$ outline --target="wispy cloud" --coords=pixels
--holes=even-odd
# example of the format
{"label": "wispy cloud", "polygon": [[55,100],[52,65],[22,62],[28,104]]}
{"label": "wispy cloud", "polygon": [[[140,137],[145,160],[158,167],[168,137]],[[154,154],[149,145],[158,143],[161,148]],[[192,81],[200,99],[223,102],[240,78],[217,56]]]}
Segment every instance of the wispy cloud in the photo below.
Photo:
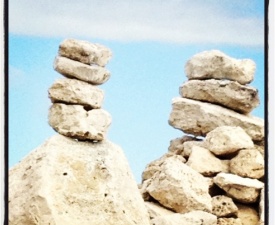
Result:
{"label": "wispy cloud", "polygon": [[262,46],[264,41],[264,21],[263,12],[258,10],[260,1],[256,0],[222,0],[224,1],[216,0],[172,0],[168,1],[160,0],[141,0],[137,1],[131,0],[81,0],[77,1],[67,0],[57,0],[59,1],[47,0],[40,1],[34,0],[9,0],[9,6],[10,10],[9,14],[10,32],[17,34],[42,36],[53,37],[78,37],[97,38],[122,41],[140,41],[145,40],[178,43],[185,44],[200,43],[207,44],[211,43],[256,46]]}

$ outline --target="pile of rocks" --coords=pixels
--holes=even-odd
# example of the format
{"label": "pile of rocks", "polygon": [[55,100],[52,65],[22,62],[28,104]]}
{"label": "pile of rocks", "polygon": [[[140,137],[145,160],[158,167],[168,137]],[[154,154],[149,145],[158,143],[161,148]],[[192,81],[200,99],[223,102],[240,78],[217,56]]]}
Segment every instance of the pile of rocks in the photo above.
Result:
{"label": "pile of rocks", "polygon": [[259,103],[258,93],[256,89],[245,85],[253,80],[255,69],[255,63],[251,60],[238,60],[231,58],[219,51],[206,51],[193,56],[186,64],[185,71],[189,80],[180,87],[180,97],[173,99],[173,107],[168,124],[188,134],[182,137],[171,140],[168,153],[156,160],[148,164],[142,175],[141,193],[146,202],[152,224],[156,225],[173,224],[208,224],[229,225],[233,224],[246,225],[257,225],[264,224],[264,120],[248,115]]}
{"label": "pile of rocks", "polygon": [[111,56],[110,50],[100,45],[78,40],[68,39],[61,43],[59,50],[59,55],[56,59],[54,65],[55,69],[68,78],[57,80],[49,90],[49,97],[53,103],[49,113],[49,123],[58,133],[30,153],[19,163],[9,170],[9,225],[36,225],[40,224],[73,225],[103,225],[134,225],[139,224],[146,225],[150,224],[148,213],[127,160],[121,148],[108,140],[106,136],[107,129],[111,122],[111,116],[102,109],[103,91],[95,86],[107,81],[110,74],[104,67]]}
{"label": "pile of rocks", "polygon": [[53,104],[49,111],[49,122],[50,126],[59,133],[68,137],[83,140],[101,141],[105,138],[107,130],[111,123],[111,117],[109,113],[101,108],[104,97],[104,92],[96,86],[106,82],[110,76],[110,72],[106,69],[104,67],[112,56],[111,51],[107,48],[98,44],[93,44],[86,41],[71,39],[66,39],[59,45],[59,54],[56,58],[54,65],[55,70],[66,77],[66,78],[56,80],[53,85],[48,89],[49,96]]}

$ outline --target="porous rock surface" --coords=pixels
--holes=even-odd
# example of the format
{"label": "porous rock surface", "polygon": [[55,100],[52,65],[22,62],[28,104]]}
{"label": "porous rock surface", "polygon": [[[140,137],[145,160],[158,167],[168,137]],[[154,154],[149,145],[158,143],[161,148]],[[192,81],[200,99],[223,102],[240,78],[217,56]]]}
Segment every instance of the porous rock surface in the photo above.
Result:
{"label": "porous rock surface", "polygon": [[14,225],[49,224],[55,224],[59,225],[63,224],[72,225],[80,224],[85,225],[103,225],[101,224],[111,225],[150,224],[148,214],[126,159],[120,147],[108,141],[104,141],[96,143],[86,142],[80,142],[63,136],[58,134],[52,137],[31,153],[18,164],[9,170],[9,224]]}
{"label": "porous rock surface", "polygon": [[211,197],[208,192],[208,184],[205,178],[200,174],[196,171],[186,165],[180,160],[177,158],[168,157],[160,166],[161,170],[156,172],[150,179],[148,183],[146,189],[149,194],[162,205],[179,213],[184,213],[196,210],[202,210],[208,212],[212,212]]}
{"label": "porous rock surface", "polygon": [[74,79],[70,79],[62,78],[64,79],[59,79],[55,81],[53,85],[49,88],[48,93],[49,93],[49,97],[53,103],[62,103],[77,104],[86,106],[90,108],[101,108],[103,102],[104,96],[104,92],[100,89],[96,87],[85,82]]}
{"label": "porous rock surface", "polygon": [[205,51],[195,55],[189,60],[187,62],[185,66],[185,70],[186,76],[190,79],[200,79],[202,80],[214,78],[215,79],[226,79],[236,81],[241,84],[245,84],[249,83],[254,79],[254,75],[256,68],[255,62],[250,59],[244,59],[240,60],[230,57],[218,50],[213,50],[209,51]]}
{"label": "porous rock surface", "polygon": [[76,78],[76,79],[84,81],[91,84],[98,85],[102,84],[109,80],[110,76],[110,72],[105,68],[97,65],[89,65],[76,61],[69,59],[69,58],[57,56],[54,62],[54,69],[58,72],[66,77],[71,78]]}
{"label": "porous rock surface", "polygon": [[59,48],[59,52],[58,50],[59,55],[70,59],[75,60],[88,65],[95,64],[101,66],[105,66],[108,62],[110,59],[112,55],[111,50],[106,47],[100,44],[97,44],[91,43],[87,41],[71,39],[66,39],[60,44]]}
{"label": "porous rock surface", "polygon": [[205,136],[207,133],[220,126],[239,126],[245,130],[248,135],[252,138],[252,140],[258,141],[264,139],[264,121],[261,119],[256,117],[243,115],[229,109],[220,106],[185,98],[180,98],[178,97],[173,99],[172,104],[173,109],[172,110],[169,119],[169,124],[175,128],[181,130],[186,133],[191,134],[198,136]]}
{"label": "porous rock surface", "polygon": [[263,177],[265,172],[264,169],[264,159],[260,152],[258,150],[254,149],[246,149],[244,150],[240,150],[236,156],[230,160],[230,172],[237,175],[250,178],[259,179]]}
{"label": "porous rock surface", "polygon": [[229,126],[220,126],[211,131],[207,134],[205,139],[204,142],[205,147],[215,154],[216,155],[225,155],[236,152],[237,151],[241,149],[249,148],[253,148],[254,144],[249,135],[240,127],[236,126],[237,127]]}
{"label": "porous rock surface", "polygon": [[218,217],[225,217],[236,216],[238,211],[238,209],[234,202],[233,202],[232,198],[228,197],[224,195],[217,195],[212,198],[212,213]]}
{"label": "porous rock surface", "polygon": [[184,83],[180,88],[180,95],[183,97],[192,99],[197,100],[209,102],[215,104],[221,105],[236,111],[247,114],[251,112],[255,108],[259,105],[259,98],[257,89],[247,86],[242,85],[235,81],[221,80],[209,79],[211,80],[191,80]]}
{"label": "porous rock surface", "polygon": [[56,103],[51,106],[49,113],[49,123],[51,127],[59,133],[68,137],[74,138],[76,139],[83,140],[100,141],[104,139],[106,134],[107,130],[111,123],[111,118],[110,114],[106,111],[102,109],[94,109],[87,111],[83,106],[79,105],[68,105],[60,103]]}
{"label": "porous rock surface", "polygon": [[244,178],[233,174],[219,173],[213,180],[216,185],[217,185],[227,193],[227,195],[240,202],[245,203],[255,203],[258,199],[261,190],[264,186],[264,183],[256,179]]}

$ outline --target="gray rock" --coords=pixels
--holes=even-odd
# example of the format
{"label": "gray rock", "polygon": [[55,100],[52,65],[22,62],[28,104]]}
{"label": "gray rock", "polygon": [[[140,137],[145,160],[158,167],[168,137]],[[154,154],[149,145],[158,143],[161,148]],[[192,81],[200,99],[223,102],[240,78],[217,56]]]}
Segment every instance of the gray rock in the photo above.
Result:
{"label": "gray rock", "polygon": [[238,112],[246,114],[251,112],[255,108],[259,105],[260,101],[259,102],[258,90],[252,87],[241,85],[235,81],[217,80],[211,79],[209,80],[193,80],[185,82],[180,88],[180,95],[186,98],[208,102],[226,107]]}
{"label": "gray rock", "polygon": [[86,111],[84,107],[79,105],[67,105],[58,103],[54,103],[51,107],[49,111],[49,125],[55,130],[59,133],[63,135],[81,140],[85,140],[100,141],[106,138],[107,130],[111,123],[111,117],[109,113],[102,109],[95,109]]}
{"label": "gray rock", "polygon": [[100,66],[105,66],[110,59],[112,55],[111,50],[104,46],[99,44],[94,44],[87,41],[72,39],[66,39],[60,44],[59,48],[59,52],[58,52],[60,56],[66,57],[76,61],[90,65],[91,64],[96,64]]}
{"label": "gray rock", "polygon": [[230,80],[237,81],[241,84],[245,84],[249,83],[254,79],[254,75],[256,68],[255,62],[249,59],[238,60],[230,57],[218,50],[213,50],[209,51],[205,51],[195,55],[186,63],[185,68],[185,73],[189,79],[202,79],[202,80],[214,78],[215,79],[226,79]]}
{"label": "gray rock", "polygon": [[216,185],[217,185],[226,192],[229,197],[231,197],[236,200],[243,203],[254,203],[258,201],[258,198],[261,190],[264,186],[264,183],[255,179],[245,178],[243,178],[239,176],[233,174],[219,173],[213,180]]}
{"label": "gray rock", "polygon": [[190,155],[192,151],[193,147],[197,146],[200,147],[204,147],[204,142],[200,140],[201,141],[188,141],[183,143],[183,151],[182,155],[187,158],[189,158]]}
{"label": "gray rock", "polygon": [[197,139],[196,138],[192,136],[184,135],[183,137],[174,139],[170,141],[170,145],[169,146],[168,151],[179,155],[183,155],[184,157],[184,143],[191,141],[199,140]]}
{"label": "gray rock", "polygon": [[234,174],[238,175],[242,177],[246,177],[250,178],[259,179],[263,177],[265,172],[264,169],[264,159],[260,152],[258,150],[254,149],[246,149],[244,150],[240,150],[236,156],[232,159],[230,161],[230,172]]}
{"label": "gray rock", "polygon": [[127,161],[120,147],[108,141],[104,141],[96,143],[88,142],[81,142],[59,135],[55,135],[33,151],[18,164],[13,167],[9,170],[9,225],[16,225],[45,224],[61,224],[74,225],[78,224],[87,225],[127,225],[142,224],[149,225],[149,216],[143,201],[138,190],[136,183]]}
{"label": "gray rock", "polygon": [[92,85],[85,82],[74,79],[70,79],[62,78],[64,79],[59,79],[55,81],[53,85],[49,88],[48,92],[50,98],[53,103],[62,103],[77,104],[86,106],[90,108],[101,108],[104,97],[104,92],[100,89]]}
{"label": "gray rock", "polygon": [[55,61],[54,62],[54,69],[58,72],[66,77],[71,78],[76,78],[76,79],[84,81],[91,84],[98,85],[105,83],[110,77],[110,72],[106,69],[102,67],[95,65],[87,65],[64,57],[56,57]]}
{"label": "gray rock", "polygon": [[174,98],[172,104],[173,109],[170,114],[169,120],[169,124],[175,128],[181,130],[186,133],[191,134],[198,136],[205,136],[207,133],[220,126],[239,126],[244,129],[249,136],[254,140],[262,140],[264,137],[264,120],[259,118],[240,114],[233,111],[220,106],[194,100],[183,98]]}

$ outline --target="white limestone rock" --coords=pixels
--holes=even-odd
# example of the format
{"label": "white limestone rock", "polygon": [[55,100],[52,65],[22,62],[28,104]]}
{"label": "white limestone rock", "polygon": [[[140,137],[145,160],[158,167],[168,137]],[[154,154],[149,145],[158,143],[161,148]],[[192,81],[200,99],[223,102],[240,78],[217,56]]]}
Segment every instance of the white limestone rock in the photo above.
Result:
{"label": "white limestone rock", "polygon": [[187,158],[189,158],[190,155],[192,151],[193,147],[197,146],[198,147],[204,147],[204,142],[202,141],[186,141],[188,142],[184,142],[183,145],[183,151],[182,155]]}
{"label": "white limestone rock", "polygon": [[95,109],[86,111],[84,107],[80,105],[69,105],[58,103],[54,103],[51,107],[49,111],[49,124],[54,130],[63,135],[73,138],[81,140],[85,140],[100,141],[106,138],[107,130],[111,123],[111,117],[109,113],[102,109]]}
{"label": "white limestone rock", "polygon": [[110,49],[100,44],[96,44],[81,40],[71,39],[66,39],[60,44],[58,52],[60,56],[66,57],[79,62],[90,65],[91,64],[95,64],[101,66],[105,66],[111,58],[112,54]]}
{"label": "white limestone rock", "polygon": [[223,170],[223,166],[221,160],[215,157],[216,156],[207,149],[201,147],[195,146],[193,146],[190,156],[186,164],[204,176],[210,177],[215,176],[215,175]]}
{"label": "white limestone rock", "polygon": [[175,128],[181,130],[186,133],[195,135],[196,136],[205,136],[207,133],[220,126],[239,126],[244,129],[249,136],[254,140],[262,140],[264,137],[264,120],[259,118],[246,115],[239,114],[234,111],[220,106],[194,100],[183,98],[178,97],[173,99],[172,104],[173,108],[170,114],[169,124]]}
{"label": "white limestone rock", "polygon": [[255,70],[256,70],[256,66],[255,62],[249,59],[244,59],[240,60],[232,58],[218,50],[212,50],[210,51],[204,51],[195,55],[189,60],[187,62],[185,66],[185,72],[189,80],[190,79],[198,79],[202,80],[209,79],[226,79],[236,81],[242,84],[246,84],[251,82],[254,78]]}
{"label": "white limestone rock", "polygon": [[264,200],[265,196],[265,189],[264,187],[261,191],[259,205],[259,220],[258,225],[264,225],[265,223],[265,198]]}
{"label": "white limestone rock", "polygon": [[259,102],[258,90],[255,88],[239,84],[239,83],[235,81],[219,80],[211,79],[209,80],[191,80],[184,83],[180,88],[180,95],[183,97],[196,100],[209,102],[211,103],[220,105],[238,112],[246,114],[251,112],[255,108],[259,105],[260,101]]}
{"label": "white limestone rock", "polygon": [[244,225],[242,222],[239,218],[218,218],[217,223],[217,225]]}
{"label": "white limestone rock", "polygon": [[55,135],[33,151],[19,163],[9,170],[9,225],[59,224],[74,225],[78,224],[85,225],[132,225],[140,224],[149,225],[149,216],[136,184],[128,163],[120,147],[108,141],[104,141],[96,143],[88,142],[79,142],[73,139],[65,137],[61,135]]}
{"label": "white limestone rock", "polygon": [[49,88],[48,93],[49,93],[49,97],[53,103],[63,103],[76,104],[83,105],[90,108],[101,108],[103,102],[104,96],[104,92],[100,89],[92,85],[85,82],[74,79],[70,79],[62,78],[64,79],[59,79],[55,81],[53,85]]}
{"label": "white limestone rock", "polygon": [[240,127],[228,126],[220,126],[211,131],[207,134],[205,139],[204,141],[205,147],[215,154],[216,155],[227,155],[235,152],[241,149],[250,148],[252,148],[254,145],[253,141],[252,141],[250,136]]}
{"label": "white limestone rock", "polygon": [[76,78],[76,79],[84,81],[91,84],[98,85],[102,84],[109,80],[110,76],[110,72],[106,69],[97,65],[88,65],[63,57],[57,56],[54,62],[54,69],[58,72],[66,77],[71,78]]}
{"label": "white limestone rock", "polygon": [[218,217],[232,217],[237,215],[238,209],[234,202],[233,202],[232,198],[222,195],[217,195],[219,196],[214,196],[212,199],[212,213]]}
{"label": "white limestone rock", "polygon": [[245,150],[240,150],[236,156],[230,160],[230,172],[234,174],[238,175],[242,177],[246,177],[250,178],[259,179],[263,177],[265,172],[264,169],[264,159],[260,152],[258,150],[254,149],[243,149]]}
{"label": "white limestone rock", "polygon": [[172,211],[167,209],[156,203],[152,202],[144,201],[146,202],[144,202],[149,214],[149,216],[151,220],[157,217],[162,216],[175,214],[176,213]]}
{"label": "white limestone rock", "polygon": [[158,159],[155,160],[148,164],[142,174],[142,181],[144,181],[150,179],[157,171],[161,171],[161,166],[166,159],[172,157],[170,158],[178,159],[183,163],[187,162],[186,161],[185,158],[184,158],[180,155],[176,155],[172,153],[168,152]]}
{"label": "white limestone rock", "polygon": [[258,201],[259,195],[261,190],[264,186],[264,183],[255,179],[245,178],[232,174],[223,173],[219,173],[213,180],[216,185],[217,185],[226,192],[229,197],[231,197],[239,202],[246,203],[254,203]]}
{"label": "white limestone rock", "polygon": [[212,214],[202,211],[194,211],[187,213],[183,214],[175,213],[171,215],[166,215],[157,217],[151,220],[151,224],[154,225],[216,225],[217,223],[217,217]]}
{"label": "white limestone rock", "polygon": [[150,182],[147,188],[148,193],[163,206],[172,210],[179,213],[184,213],[189,212],[195,210],[202,210],[208,212],[212,212],[211,197],[208,192],[208,184],[205,178],[200,174],[188,166],[183,163],[178,158],[172,157],[168,157],[160,166],[160,170],[155,173],[153,177],[150,178]]}
{"label": "white limestone rock", "polygon": [[230,160],[224,159],[225,160],[221,160],[222,164],[222,172],[227,173],[231,172],[230,171]]}
{"label": "white limestone rock", "polygon": [[242,222],[242,225],[258,225],[259,221],[259,218],[257,210],[256,210],[252,207],[248,205],[241,204],[237,204],[238,210],[238,218],[240,218]]}

